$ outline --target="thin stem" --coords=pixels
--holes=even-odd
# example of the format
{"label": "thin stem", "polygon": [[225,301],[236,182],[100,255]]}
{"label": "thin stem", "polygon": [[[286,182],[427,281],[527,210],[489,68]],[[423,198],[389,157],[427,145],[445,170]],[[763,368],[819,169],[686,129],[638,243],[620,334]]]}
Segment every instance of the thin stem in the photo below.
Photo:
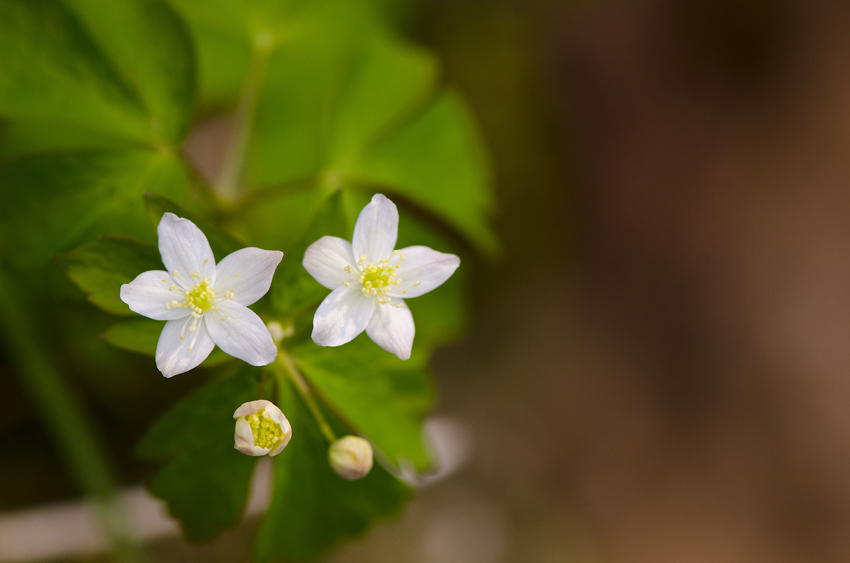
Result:
{"label": "thin stem", "polygon": [[0,325],[6,345],[5,350],[17,366],[23,384],[29,393],[66,461],[85,493],[95,501],[103,528],[117,561],[137,563],[148,560],[130,532],[130,528],[114,490],[114,481],[104,450],[73,392],[49,358],[49,353],[39,345],[38,332],[26,312],[26,296],[16,291],[16,284],[0,269]]}
{"label": "thin stem", "polygon": [[290,378],[305,401],[314,418],[318,424],[322,432],[330,443],[335,443],[337,439],[334,433],[315,401],[311,391],[303,377],[298,370],[293,360],[281,349],[278,355],[278,362]]}
{"label": "thin stem", "polygon": [[236,130],[231,140],[216,191],[223,201],[232,202],[238,199],[243,186],[245,162],[252,133],[254,112],[257,100],[269,59],[274,47],[274,36],[269,32],[260,32],[255,35],[252,57],[235,114]]}
{"label": "thin stem", "polygon": [[259,393],[259,398],[264,400],[265,396],[266,383],[268,374],[268,368],[264,367],[261,372],[261,377]]}

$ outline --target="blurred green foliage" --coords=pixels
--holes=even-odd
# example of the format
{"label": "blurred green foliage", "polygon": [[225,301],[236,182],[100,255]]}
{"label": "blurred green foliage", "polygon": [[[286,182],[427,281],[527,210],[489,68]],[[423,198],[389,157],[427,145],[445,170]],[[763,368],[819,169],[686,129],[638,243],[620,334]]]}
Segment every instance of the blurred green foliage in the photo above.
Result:
{"label": "blurred green foliage", "polygon": [[[392,474],[405,464],[426,471],[429,465],[420,430],[435,395],[426,365],[434,346],[461,335],[467,322],[463,268],[440,289],[409,303],[418,327],[412,359],[403,363],[362,336],[341,348],[320,348],[310,341],[311,317],[327,292],[300,266],[305,248],[324,234],[350,239],[356,216],[374,192],[385,193],[400,206],[399,246],[423,244],[464,257],[474,250],[492,256],[497,245],[489,223],[493,207],[489,167],[481,140],[463,99],[440,83],[438,63],[430,53],[400,38],[388,24],[387,2],[310,1],[142,0],[0,0],[0,265],[11,281],[4,287],[27,314],[28,333],[50,335],[50,360],[70,377],[83,372],[91,400],[107,406],[126,393],[172,398],[188,387],[159,378],[152,363],[109,348],[153,355],[162,323],[134,316],[118,297],[119,287],[144,271],[161,268],[154,229],[165,211],[189,218],[207,235],[217,260],[246,245],[286,250],[269,295],[253,308],[267,321],[276,320],[292,331],[279,347],[299,369],[337,432],[363,434],[374,444],[383,463],[360,482],[344,482],[333,473],[326,460],[328,442],[281,366],[245,367],[216,349],[190,384],[208,383],[179,402],[150,428],[135,451],[140,459],[164,464],[149,482],[191,539],[206,540],[241,520],[255,460],[233,450],[233,410],[243,402],[263,396],[277,400],[293,425],[293,441],[274,461],[274,492],[254,552],[260,560],[309,561],[345,537],[361,533],[378,518],[395,514],[410,493]],[[194,124],[214,115],[229,115],[235,124],[219,177],[210,186],[184,156],[182,146]],[[161,406],[163,400],[138,405],[137,435]],[[78,314],[85,299],[108,314],[126,318]],[[36,348],[15,350],[7,339],[3,344],[7,354],[37,354]],[[56,275],[61,269],[80,290],[73,290]],[[38,371],[23,368],[21,378],[38,377]],[[121,392],[121,380],[140,387]],[[75,322],[55,322],[58,313]]]}

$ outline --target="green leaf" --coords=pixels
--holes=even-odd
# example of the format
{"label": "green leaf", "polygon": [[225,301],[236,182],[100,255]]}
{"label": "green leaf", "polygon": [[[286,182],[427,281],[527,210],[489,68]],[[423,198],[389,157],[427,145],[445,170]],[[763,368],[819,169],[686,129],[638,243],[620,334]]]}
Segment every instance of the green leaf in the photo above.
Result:
{"label": "green leaf", "polygon": [[229,254],[245,247],[240,241],[216,228],[205,219],[189,211],[166,197],[151,193],[145,193],[145,202],[150,222],[156,229],[165,212],[171,212],[179,217],[189,219],[206,235],[217,261],[219,261]]}
{"label": "green leaf", "polygon": [[252,44],[242,38],[194,21],[191,25],[198,55],[199,89],[199,104],[202,112],[209,113],[232,109],[241,92],[246,72],[250,64],[252,53]]}
{"label": "green leaf", "polygon": [[303,257],[308,246],[323,236],[335,236],[350,239],[353,226],[348,219],[344,191],[338,191],[329,197],[315,216],[307,231],[285,253],[285,258],[276,274],[277,278],[271,289],[273,311],[279,316],[290,319],[305,311],[318,305],[328,294],[328,290],[315,281],[302,266]]}
{"label": "green leaf", "polygon": [[145,460],[175,458],[154,477],[149,486],[152,493],[167,502],[170,513],[179,520],[187,536],[194,540],[209,540],[222,530],[239,522],[246,504],[250,479],[256,459],[237,452],[234,448],[234,424],[233,413],[242,403],[257,399],[259,391],[255,368],[248,368],[235,375],[214,383],[185,399],[153,425],[136,449],[136,455]]}
{"label": "green leaf", "polygon": [[202,22],[212,28],[224,30],[231,34],[249,39],[253,38],[257,33],[264,31],[277,31],[283,22],[293,17],[307,4],[307,0],[174,0],[173,3],[193,21]]}
{"label": "green leaf", "polygon": [[457,95],[450,92],[442,95],[417,118],[393,134],[386,137],[361,156],[349,170],[351,179],[370,191],[384,191],[390,198],[394,193],[401,195],[447,221],[451,226],[474,242],[479,249],[491,255],[495,253],[497,244],[489,224],[493,203],[490,188],[490,171],[475,127],[466,106]]}
{"label": "green leaf", "polygon": [[[207,110],[232,109],[242,89],[259,37],[273,38],[286,35],[308,0],[233,1],[229,0],[172,0],[172,2],[188,21],[196,44],[200,74],[200,95],[203,107]],[[320,3],[313,2],[311,8],[322,8],[335,3],[324,1]]]}
{"label": "green leaf", "polygon": [[124,237],[106,236],[96,242],[87,244],[73,251],[56,256],[56,260],[71,280],[87,294],[90,301],[102,309],[113,314],[126,315],[133,314],[125,303],[120,300],[119,295],[121,285],[130,282],[143,271],[162,269],[162,264],[158,250],[147,243]]}
{"label": "green leaf", "polygon": [[403,361],[374,344],[365,333],[346,345],[334,348],[316,346],[312,341],[296,347],[291,352],[306,377],[341,418],[367,437],[395,464],[405,460],[419,469],[426,469],[431,463],[422,445],[422,423],[432,405],[434,396],[432,381],[425,367],[427,352],[417,344],[410,360]]}
{"label": "green leaf", "polygon": [[304,404],[288,383],[280,387],[279,403],[293,427],[293,437],[286,449],[274,459],[274,485],[271,505],[258,534],[255,553],[260,562],[280,558],[290,563],[313,561],[343,539],[362,533],[379,519],[395,515],[410,496],[409,488],[389,474],[377,464],[367,476],[358,481],[345,481],[332,472],[327,457],[328,443],[319,430]]}
{"label": "green leaf", "polygon": [[327,169],[344,171],[357,154],[384,135],[396,128],[409,113],[424,105],[428,101],[436,87],[438,71],[437,61],[429,52],[383,35],[377,35],[367,46],[348,74],[344,89],[340,96],[329,144]]}
{"label": "green leaf", "polygon": [[259,390],[257,379],[258,368],[246,367],[234,375],[215,382],[201,389],[180,402],[151,426],[134,451],[140,459],[150,461],[163,460],[196,449],[205,449],[209,446],[226,442],[229,447],[233,448],[234,420],[231,415],[244,402],[257,399]]}
{"label": "green leaf", "polygon": [[212,446],[205,450],[193,450],[177,458],[162,469],[151,481],[149,487],[152,494],[167,502],[170,514],[179,521],[187,538],[193,541],[209,541],[222,531],[239,523],[246,505],[251,475],[255,464],[255,459],[240,453],[233,448],[233,434],[234,422],[231,416],[229,446]]}
{"label": "green leaf", "polygon": [[[240,54],[241,71],[230,70],[226,80],[214,81],[217,92],[230,91],[233,104],[238,90],[233,84],[244,82],[247,73],[260,84],[253,122],[248,178],[251,190],[279,190],[284,196],[267,200],[283,212],[290,201],[302,202],[289,191],[298,187],[319,191],[351,185],[367,191],[402,196],[446,222],[487,254],[495,254],[497,244],[489,223],[493,209],[490,171],[482,144],[468,110],[454,92],[435,94],[438,67],[432,55],[395,38],[375,16],[374,6],[365,7],[360,3],[337,2],[264,4],[207,3],[196,0],[177,1],[197,31],[202,59],[212,60],[211,69],[216,72],[215,58],[210,55],[213,35],[244,45],[244,49],[227,49]],[[247,69],[265,69],[255,74]]]}
{"label": "green leaf", "polygon": [[253,186],[261,188],[327,173],[344,175],[351,160],[373,140],[388,131],[409,112],[424,102],[435,86],[437,65],[428,54],[379,32],[358,31],[357,26],[363,15],[355,14],[345,19],[338,13],[331,12],[299,20],[293,24],[271,57],[256,112],[252,159]]}
{"label": "green leaf", "polygon": [[0,81],[0,115],[15,119],[49,119],[77,124],[85,128],[107,132],[119,138],[138,141],[152,141],[152,133],[144,105],[138,94],[117,70],[73,12],[60,0],[0,0],[0,52],[4,53]]}
{"label": "green leaf", "polygon": [[0,197],[4,203],[0,210],[0,246],[17,267],[41,266],[53,254],[71,249],[104,233],[123,234],[151,242],[155,240],[142,205],[142,194],[147,191],[156,191],[181,200],[186,192],[187,178],[183,164],[171,155],[129,150],[80,151],[27,156],[11,161],[0,167]]}
{"label": "green leaf", "polygon": [[[117,323],[108,328],[102,335],[107,342],[119,348],[137,353],[154,356],[160,335],[163,329],[165,322],[144,318],[132,318]],[[226,363],[234,359],[217,347],[198,367],[212,367]]]}
{"label": "green leaf", "polygon": [[165,322],[136,317],[117,323],[108,328],[102,335],[106,341],[115,346],[126,350],[151,356],[155,355],[157,344]]}
{"label": "green leaf", "polygon": [[136,89],[150,116],[150,126],[155,136],[171,146],[177,146],[188,130],[195,103],[195,66],[192,40],[186,25],[167,3],[157,0],[123,0],[119,2],[104,2],[100,0],[69,0],[70,5],[80,17],[93,37],[108,55],[126,82]]}
{"label": "green leaf", "polygon": [[231,210],[227,217],[222,222],[222,226],[245,240],[250,240],[255,246],[266,249],[280,249],[288,251],[309,226],[316,214],[334,190],[327,188],[317,187],[312,183],[290,190],[282,190],[268,189],[242,200],[239,206]]}
{"label": "green leaf", "polygon": [[0,124],[0,160],[8,160],[30,154],[72,150],[95,149],[110,149],[115,147],[116,142],[114,138],[102,132],[85,129],[77,124],[58,122],[47,119],[29,119],[20,121],[11,121]]}

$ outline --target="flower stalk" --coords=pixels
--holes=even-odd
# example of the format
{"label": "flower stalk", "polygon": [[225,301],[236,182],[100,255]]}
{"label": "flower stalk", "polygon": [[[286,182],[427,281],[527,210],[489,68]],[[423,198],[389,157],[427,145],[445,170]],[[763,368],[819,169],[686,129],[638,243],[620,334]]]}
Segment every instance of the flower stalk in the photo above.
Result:
{"label": "flower stalk", "polygon": [[243,185],[245,162],[253,129],[254,114],[259,93],[270,57],[274,47],[275,40],[272,33],[266,31],[255,34],[252,57],[235,114],[235,130],[229,144],[226,158],[215,190],[222,201],[227,202],[234,202],[239,199]]}
{"label": "flower stalk", "polygon": [[[336,442],[337,438],[318,406],[309,387],[297,368],[294,362],[283,350],[279,350],[276,363],[281,369],[288,377],[304,400],[323,434],[330,443]],[[283,381],[278,383],[282,385]]]}

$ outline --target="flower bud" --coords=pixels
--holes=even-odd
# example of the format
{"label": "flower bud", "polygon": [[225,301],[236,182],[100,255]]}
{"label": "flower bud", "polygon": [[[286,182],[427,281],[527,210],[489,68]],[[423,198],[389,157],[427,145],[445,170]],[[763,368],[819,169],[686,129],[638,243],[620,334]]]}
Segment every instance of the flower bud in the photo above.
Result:
{"label": "flower bud", "polygon": [[274,343],[279,346],[284,339],[291,337],[294,333],[294,327],[290,325],[284,328],[282,324],[276,321],[271,321],[266,324],[267,328],[272,337]]}
{"label": "flower bud", "polygon": [[266,400],[258,400],[244,403],[235,411],[234,416],[236,420],[235,437],[235,448],[245,455],[256,456],[269,455],[274,456],[280,453],[290,441],[292,433],[290,424],[280,409],[272,403]]}
{"label": "flower bud", "polygon": [[370,443],[365,439],[354,436],[346,436],[333,443],[329,449],[328,456],[331,467],[341,477],[348,480],[360,479],[369,473],[373,464],[373,453]]}

